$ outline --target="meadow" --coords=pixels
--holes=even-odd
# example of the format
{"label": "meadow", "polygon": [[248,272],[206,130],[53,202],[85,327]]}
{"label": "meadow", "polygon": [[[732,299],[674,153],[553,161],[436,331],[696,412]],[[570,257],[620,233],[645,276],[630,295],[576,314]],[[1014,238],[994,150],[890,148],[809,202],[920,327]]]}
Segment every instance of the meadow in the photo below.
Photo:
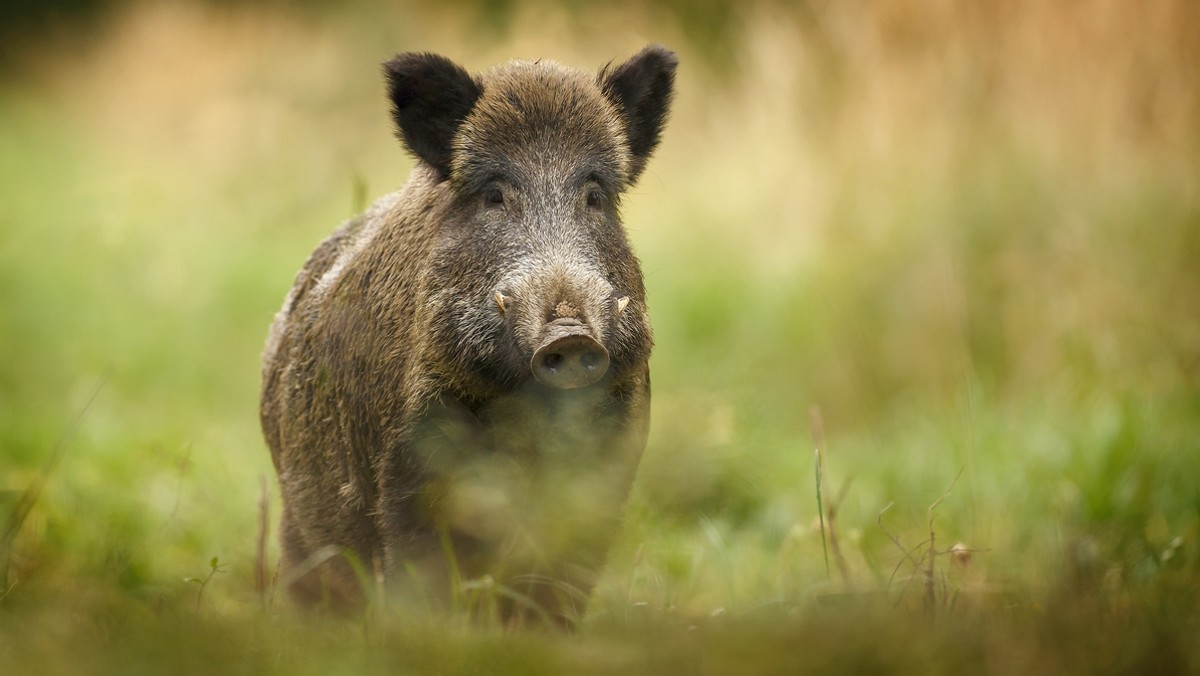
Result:
{"label": "meadow", "polygon": [[[9,40],[0,67],[0,672],[23,673],[963,673],[1194,673],[1200,670],[1200,9],[1183,0],[1141,5],[1112,2],[656,2],[365,3],[125,2]],[[656,336],[652,430],[620,539],[576,634],[504,628],[494,618],[436,614],[379,600],[360,618],[298,612],[275,587],[277,487],[258,423],[259,362],[268,326],[306,255],[339,223],[406,180],[412,164],[392,135],[378,65],[395,51],[434,50],[478,71],[504,59],[547,57],[588,69],[629,56],[651,41],[680,52],[677,96],[663,142],[640,183],[623,201],[625,222],[643,264]],[[481,603],[483,582],[464,588],[462,606]]]}

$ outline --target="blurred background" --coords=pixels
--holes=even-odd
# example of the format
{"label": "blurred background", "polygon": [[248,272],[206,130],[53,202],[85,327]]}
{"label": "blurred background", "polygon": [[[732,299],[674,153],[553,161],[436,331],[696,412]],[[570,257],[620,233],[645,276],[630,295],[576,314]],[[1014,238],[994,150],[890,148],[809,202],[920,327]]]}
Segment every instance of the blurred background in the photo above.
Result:
{"label": "blurred background", "polygon": [[[340,222],[405,181],[413,163],[393,138],[378,65],[397,50],[444,53],[475,73],[505,59],[547,57],[590,70],[658,41],[680,53],[677,94],[662,146],[625,203],[625,220],[644,267],[655,329],[653,429],[623,534],[592,612],[620,618],[631,604],[694,616],[803,604],[824,593],[869,590],[900,597],[918,571],[910,557],[935,527],[939,551],[959,542],[974,555],[936,563],[947,592],[1036,596],[1061,584],[1126,593],[1167,584],[1178,604],[1196,599],[1200,526],[1200,5],[1184,0],[1151,3],[915,0],[758,2],[451,0],[435,3],[62,0],[5,3],[0,10],[0,515],[9,601],[100,595],[121,607],[238,614],[254,608],[260,481],[268,479],[272,522],[278,513],[272,467],[257,424],[259,360],[268,325],[308,253]],[[816,502],[811,408],[824,420],[825,506],[835,503],[839,566],[826,563]],[[222,563],[199,600],[191,578],[207,576],[214,556]]]}

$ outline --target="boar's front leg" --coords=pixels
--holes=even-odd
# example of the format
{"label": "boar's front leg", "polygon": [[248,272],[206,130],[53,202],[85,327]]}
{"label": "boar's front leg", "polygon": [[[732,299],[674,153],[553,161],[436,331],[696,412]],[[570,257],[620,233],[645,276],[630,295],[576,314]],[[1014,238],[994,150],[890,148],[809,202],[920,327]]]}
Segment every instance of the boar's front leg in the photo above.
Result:
{"label": "boar's front leg", "polygon": [[[452,570],[463,580],[481,574],[479,543],[456,529],[454,506],[461,512],[466,501],[457,486],[476,458],[486,456],[487,437],[479,420],[460,402],[450,397],[432,401],[418,421],[406,427],[407,432],[384,446],[393,450],[384,454],[379,471],[379,500],[375,517],[382,540],[383,562],[390,594],[400,602],[411,601],[424,606],[445,607],[453,590]],[[447,553],[454,556],[453,562],[447,561]]]}

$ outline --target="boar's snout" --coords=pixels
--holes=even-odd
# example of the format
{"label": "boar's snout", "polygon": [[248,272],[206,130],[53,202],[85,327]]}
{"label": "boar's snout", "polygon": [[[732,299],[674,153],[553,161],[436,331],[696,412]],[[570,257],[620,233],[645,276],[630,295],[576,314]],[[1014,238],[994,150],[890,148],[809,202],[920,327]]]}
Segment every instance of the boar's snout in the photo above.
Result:
{"label": "boar's snout", "polygon": [[532,371],[536,379],[543,384],[557,389],[572,389],[584,387],[597,381],[606,374],[609,364],[609,352],[592,336],[586,327],[577,321],[560,319],[548,324],[540,347],[535,351],[531,364]]}

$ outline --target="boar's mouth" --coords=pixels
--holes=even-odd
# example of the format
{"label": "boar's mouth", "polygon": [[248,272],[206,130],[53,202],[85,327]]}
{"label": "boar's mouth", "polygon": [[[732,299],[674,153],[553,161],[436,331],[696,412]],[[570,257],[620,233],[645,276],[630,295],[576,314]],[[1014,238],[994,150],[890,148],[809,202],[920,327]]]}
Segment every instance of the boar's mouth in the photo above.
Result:
{"label": "boar's mouth", "polygon": [[591,334],[587,327],[574,319],[558,319],[546,325],[541,344],[535,352],[531,362],[531,369],[536,379],[543,384],[556,389],[575,389],[593,384],[604,376],[609,366],[609,353]]}

